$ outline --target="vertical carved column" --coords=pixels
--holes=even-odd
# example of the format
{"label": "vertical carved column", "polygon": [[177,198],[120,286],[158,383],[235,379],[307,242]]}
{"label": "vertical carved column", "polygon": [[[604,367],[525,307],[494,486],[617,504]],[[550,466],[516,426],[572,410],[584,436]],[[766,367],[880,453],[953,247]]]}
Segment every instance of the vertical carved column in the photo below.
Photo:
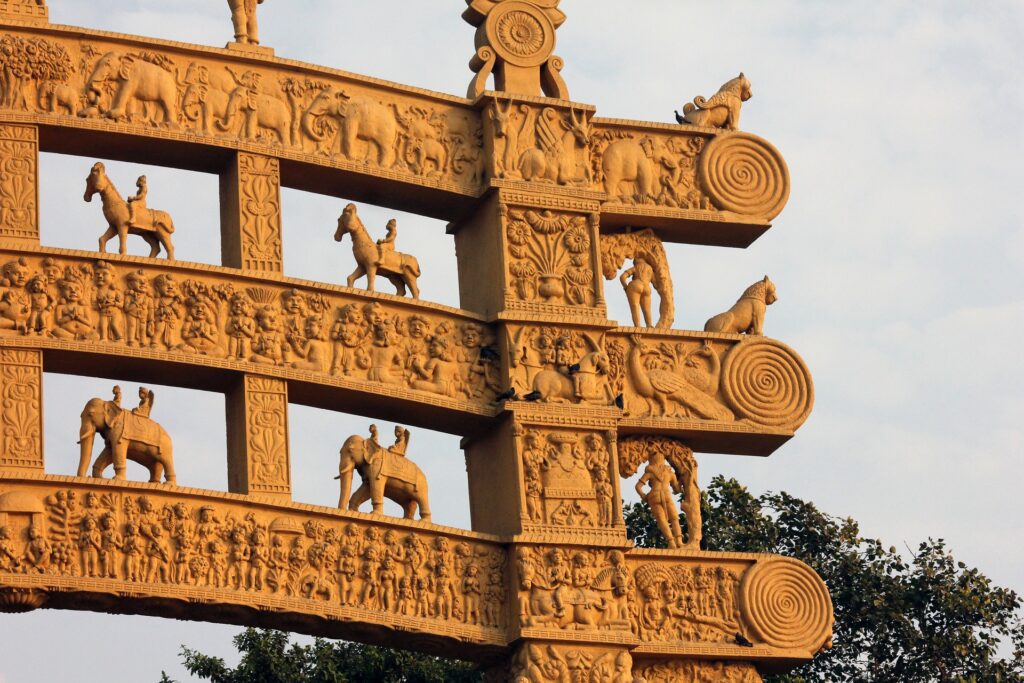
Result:
{"label": "vertical carved column", "polygon": [[[38,129],[34,126],[1,124],[0,129],[0,239],[13,240],[35,244],[39,243],[38,198]],[[4,14],[0,4],[0,17]]]}
{"label": "vertical carved column", "polygon": [[280,168],[278,159],[239,151],[220,178],[222,250],[222,263],[226,266],[266,273],[279,273],[283,271],[282,229],[280,191]]}
{"label": "vertical carved column", "polygon": [[42,352],[33,350],[3,349],[0,353],[0,440],[0,468],[42,472],[44,468],[43,451],[42,408]]}
{"label": "vertical carved column", "polygon": [[44,23],[48,22],[48,10],[46,6],[45,0],[0,0],[0,18],[39,22]]}
{"label": "vertical carved column", "polygon": [[229,490],[234,493],[253,494],[291,499],[289,446],[288,439],[288,404],[287,385],[283,380],[253,375],[246,375],[226,396]]}

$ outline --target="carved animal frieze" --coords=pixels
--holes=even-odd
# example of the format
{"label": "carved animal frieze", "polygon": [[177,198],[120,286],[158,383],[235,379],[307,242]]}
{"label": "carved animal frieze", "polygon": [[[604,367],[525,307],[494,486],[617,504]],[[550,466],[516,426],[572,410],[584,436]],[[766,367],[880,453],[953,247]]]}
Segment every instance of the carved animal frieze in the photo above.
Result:
{"label": "carved animal frieze", "polygon": [[509,354],[510,382],[517,395],[528,401],[609,406],[616,401],[611,382],[612,366],[604,345],[604,336],[593,332],[563,329],[551,326],[510,326],[506,327]]}
{"label": "carved animal frieze", "polygon": [[0,266],[0,335],[30,336],[69,341],[97,342],[174,354],[205,356],[251,366],[272,366],[401,388],[454,400],[487,402],[500,391],[500,357],[494,349],[493,334],[483,324],[440,312],[415,312],[379,302],[285,286],[243,286],[224,278],[180,275],[177,271],[86,259],[12,256]]}

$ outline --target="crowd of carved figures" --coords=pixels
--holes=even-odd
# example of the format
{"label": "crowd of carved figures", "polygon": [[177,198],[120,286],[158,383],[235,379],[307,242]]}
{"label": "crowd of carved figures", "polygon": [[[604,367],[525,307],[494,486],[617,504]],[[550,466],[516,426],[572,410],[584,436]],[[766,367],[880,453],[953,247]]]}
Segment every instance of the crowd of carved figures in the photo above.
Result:
{"label": "crowd of carved figures", "polygon": [[[575,187],[605,192],[611,201],[715,212],[716,188],[704,188],[696,164],[709,139],[709,133],[636,132],[609,126],[593,126],[589,110],[537,106],[501,97],[488,104],[484,118],[493,141],[493,166],[487,168],[481,119],[474,114],[411,98],[382,98],[359,87],[295,72],[257,70],[145,50],[129,50],[5,34],[0,37],[0,108],[100,119],[233,138],[407,174],[477,187],[488,178]],[[705,127],[735,129],[741,103],[750,96],[749,80],[742,76],[727,83],[717,95],[688,104],[681,121]]]}
{"label": "crowd of carved figures", "polygon": [[573,527],[610,528],[615,524],[613,475],[610,446],[615,440],[614,432],[606,434],[596,433],[582,434],[575,432],[518,428],[517,432],[523,472],[526,512],[531,523]]}
{"label": "crowd of carved figures", "polygon": [[221,589],[322,601],[400,616],[439,619],[475,626],[498,628],[504,623],[504,552],[495,548],[437,536],[357,524],[327,525],[314,519],[301,523],[283,516],[266,523],[250,512],[241,518],[212,506],[194,507],[185,503],[161,503],[145,495],[87,493],[81,497],[73,490],[59,490],[44,499],[40,514],[23,528],[9,523],[0,528],[0,571]]}
{"label": "crowd of carved figures", "polygon": [[237,288],[230,284],[180,277],[170,272],[153,273],[106,262],[64,262],[56,258],[20,257],[0,265],[0,330],[69,340],[100,341],[168,352],[178,352],[295,369],[392,385],[454,398],[477,399],[492,397],[499,388],[495,354],[485,327],[477,323],[437,319],[418,313],[400,313],[378,302],[335,302],[321,294],[297,289]]}
{"label": "crowd of carved figures", "polygon": [[515,565],[519,591],[519,621],[523,628],[631,633],[646,641],[669,642],[733,643],[741,630],[737,599],[739,573],[730,569],[692,564],[664,564],[652,562],[638,567],[628,564],[622,551],[582,548],[524,547],[516,549]]}

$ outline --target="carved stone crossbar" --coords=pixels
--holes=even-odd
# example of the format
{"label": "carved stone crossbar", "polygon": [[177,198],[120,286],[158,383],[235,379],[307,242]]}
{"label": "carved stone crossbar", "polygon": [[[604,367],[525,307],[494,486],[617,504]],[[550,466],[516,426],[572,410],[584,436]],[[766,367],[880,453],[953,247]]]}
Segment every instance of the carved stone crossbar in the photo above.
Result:
{"label": "carved stone crossbar", "polygon": [[[808,567],[786,558],[738,553],[696,553],[615,549],[594,551],[583,546],[522,545],[512,554],[506,537],[306,505],[259,502],[244,496],[148,484],[130,484],[47,475],[27,476],[0,470],[0,528],[6,531],[0,563],[0,603],[6,610],[24,600],[55,608],[90,609],[272,627],[386,644],[399,632],[412,639],[417,649],[484,663],[502,661],[521,637],[578,646],[597,645],[632,649],[634,659],[655,661],[682,653],[705,659],[784,661],[807,658],[823,646],[831,635],[832,609],[825,587]],[[753,646],[739,646],[735,634],[742,633]]]}
{"label": "carved stone crossbar", "polygon": [[[701,450],[766,455],[786,441],[805,420],[813,404],[813,384],[803,361],[788,347],[774,340],[725,334],[616,328],[569,330],[563,364],[586,363],[597,354],[607,355],[608,365],[568,376],[540,360],[544,343],[566,333],[552,322],[506,325],[506,335],[471,312],[409,299],[281,277],[258,277],[229,268],[114,255],[99,259],[93,253],[59,249],[24,250],[0,247],[0,274],[6,282],[0,301],[0,347],[45,351],[48,369],[127,379],[149,377],[151,381],[229,392],[243,373],[258,373],[287,382],[291,401],[326,408],[343,408],[359,414],[403,416],[403,421],[467,436],[479,431],[487,419],[514,408],[516,400],[496,403],[497,394],[511,386],[524,396],[536,386],[552,387],[539,403],[564,399],[563,410],[582,419],[595,412],[611,419],[611,427],[628,434],[645,430],[683,437]],[[409,358],[426,354],[424,338],[439,332],[451,341],[453,380],[445,385],[417,383],[407,370]],[[368,320],[376,314],[395,319],[408,332],[394,347],[402,363],[377,369]],[[110,271],[121,304],[111,308],[98,303],[97,270]],[[508,349],[500,362],[481,361],[478,348],[491,344]],[[86,322],[60,322],[77,305]],[[406,417],[402,406],[417,406]],[[622,410],[613,404],[621,394]]]}
{"label": "carved stone crossbar", "polygon": [[37,68],[0,82],[0,122],[39,124],[41,150],[174,165],[183,168],[220,174],[238,152],[280,158],[282,186],[366,200],[386,194],[392,207],[450,220],[465,216],[488,187],[498,186],[589,195],[604,205],[600,224],[607,229],[636,224],[654,226],[666,240],[745,247],[765,231],[788,199],[789,177],[785,162],[772,145],[752,135],[716,129],[593,118],[594,107],[527,96],[488,92],[470,100],[253,52],[218,49],[77,28],[3,24],[5,15],[0,11],[0,34],[16,54],[31,48],[42,52]]}

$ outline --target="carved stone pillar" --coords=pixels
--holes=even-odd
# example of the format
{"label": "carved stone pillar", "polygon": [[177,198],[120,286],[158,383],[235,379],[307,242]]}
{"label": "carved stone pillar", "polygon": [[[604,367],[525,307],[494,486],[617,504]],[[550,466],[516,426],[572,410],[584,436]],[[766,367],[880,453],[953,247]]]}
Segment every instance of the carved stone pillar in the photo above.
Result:
{"label": "carved stone pillar", "polygon": [[[0,239],[35,245],[39,245],[38,180],[38,130],[35,126],[0,124]],[[0,4],[0,17],[3,17],[3,4]]]}
{"label": "carved stone pillar", "polygon": [[222,262],[225,266],[265,273],[279,273],[283,271],[282,228],[280,192],[280,167],[278,159],[239,151],[220,177]]}
{"label": "carved stone pillar", "polygon": [[0,0],[0,19],[10,19],[22,21],[29,21],[43,23],[48,23],[48,10],[46,6],[45,0]]}
{"label": "carved stone pillar", "polygon": [[246,374],[226,396],[228,459],[228,483],[230,492],[291,499],[289,443],[288,434],[288,403],[287,384],[279,379]]}
{"label": "carved stone pillar", "polygon": [[0,451],[0,469],[42,472],[44,468],[42,416],[42,351],[3,348],[0,352]]}

